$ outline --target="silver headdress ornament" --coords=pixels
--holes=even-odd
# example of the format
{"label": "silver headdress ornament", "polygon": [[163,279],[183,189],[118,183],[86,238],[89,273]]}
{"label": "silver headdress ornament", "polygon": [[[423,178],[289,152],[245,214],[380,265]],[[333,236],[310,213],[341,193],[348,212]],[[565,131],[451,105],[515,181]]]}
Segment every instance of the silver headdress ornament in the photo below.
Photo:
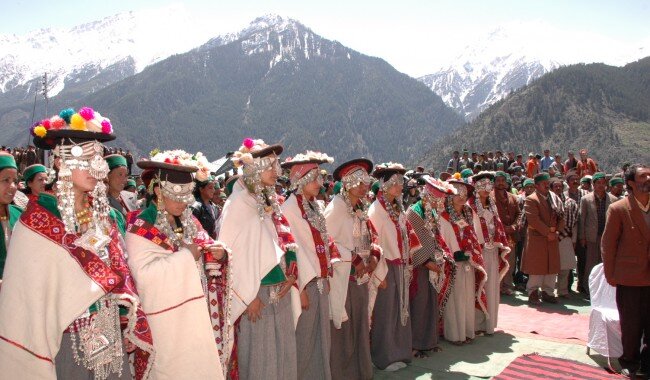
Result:
{"label": "silver headdress ornament", "polygon": [[344,190],[347,191],[363,183],[369,185],[372,183],[372,179],[368,173],[362,167],[352,172],[341,178],[342,185]]}
{"label": "silver headdress ornament", "polygon": [[296,190],[298,194],[302,194],[302,188],[306,185],[319,179],[322,181],[318,165],[326,163],[333,163],[334,159],[326,154],[309,150],[304,153],[301,153],[291,158],[286,159],[282,166],[291,168],[290,169],[291,190]]}
{"label": "silver headdress ornament", "polygon": [[[159,185],[162,197],[187,205],[179,218],[181,225],[174,229],[169,222],[169,213],[164,208],[162,199],[158,199],[158,211],[155,224],[172,242],[177,249],[182,243],[192,244],[198,233],[198,229],[189,206],[195,202],[193,192],[195,188],[195,184],[190,175],[190,181],[186,183],[175,183],[163,177],[163,170],[180,171],[193,172],[197,180],[202,180],[209,175],[209,163],[202,153],[191,154],[181,150],[160,151],[154,150],[148,163],[144,160],[138,163],[141,167],[158,168],[157,172],[149,185],[148,193],[153,194],[155,185]],[[177,170],[173,167],[178,166]]]}
{"label": "silver headdress ornament", "polygon": [[[56,146],[47,145],[60,159],[57,186],[57,205],[67,234],[76,235],[81,231],[81,227],[85,225],[88,229],[71,245],[94,253],[107,265],[111,266],[108,245],[111,241],[111,222],[109,218],[110,209],[104,181],[109,171],[108,165],[103,158],[104,147],[100,141],[109,141],[114,139],[112,126],[109,119],[103,117],[91,108],[83,107],[76,112],[72,109],[65,109],[59,114],[43,121],[34,128],[35,142],[43,143],[43,138],[59,142]],[[70,326],[73,357],[77,363],[92,371],[95,379],[106,379],[112,374],[117,374],[119,378],[122,372],[123,356],[118,302],[115,294],[107,293],[98,299],[93,305],[96,311],[92,314],[87,311],[76,319]],[[98,182],[89,194],[92,199],[92,207],[75,213],[75,198],[71,173],[75,170],[87,171]]]}
{"label": "silver headdress ornament", "polygon": [[248,138],[243,141],[238,151],[236,151],[231,159],[235,167],[241,167],[243,171],[242,179],[248,190],[256,199],[258,215],[262,220],[271,214],[280,215],[281,213],[274,185],[263,185],[261,178],[261,173],[271,169],[276,171],[277,175],[281,175],[281,167],[277,156],[274,152],[262,157],[254,157],[255,153],[271,147],[260,139],[255,140]]}
{"label": "silver headdress ornament", "polygon": [[103,158],[103,145],[97,141],[88,141],[77,144],[73,143],[69,145],[61,144],[56,146],[53,152],[61,158],[57,187],[57,194],[58,206],[67,234],[74,234],[78,233],[79,223],[74,209],[75,203],[72,179],[72,170],[87,170],[98,182],[90,194],[93,200],[92,207],[92,216],[90,227],[80,238],[75,241],[76,245],[96,253],[102,258],[103,249],[110,241],[109,233],[110,225],[109,216],[110,208],[106,194],[107,188],[103,181],[106,177],[109,171],[108,165]]}

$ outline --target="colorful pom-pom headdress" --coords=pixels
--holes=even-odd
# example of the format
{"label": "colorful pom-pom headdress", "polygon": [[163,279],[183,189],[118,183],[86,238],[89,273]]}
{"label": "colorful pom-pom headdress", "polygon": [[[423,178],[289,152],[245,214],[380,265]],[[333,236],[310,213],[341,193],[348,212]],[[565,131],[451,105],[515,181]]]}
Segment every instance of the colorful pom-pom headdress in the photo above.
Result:
{"label": "colorful pom-pom headdress", "polygon": [[74,199],[72,177],[72,170],[87,170],[97,180],[97,184],[90,194],[93,200],[91,222],[94,228],[90,228],[74,243],[95,252],[100,251],[110,240],[107,234],[110,228],[109,212],[110,208],[106,195],[106,186],[104,182],[109,170],[107,163],[103,158],[104,148],[103,142],[115,140],[111,121],[89,107],[83,107],[76,112],[71,108],[64,109],[58,114],[36,123],[29,129],[34,138],[34,144],[41,149],[52,150],[55,157],[60,157],[60,162],[58,170],[57,193],[58,207],[67,233],[77,234],[79,223],[74,208]]}

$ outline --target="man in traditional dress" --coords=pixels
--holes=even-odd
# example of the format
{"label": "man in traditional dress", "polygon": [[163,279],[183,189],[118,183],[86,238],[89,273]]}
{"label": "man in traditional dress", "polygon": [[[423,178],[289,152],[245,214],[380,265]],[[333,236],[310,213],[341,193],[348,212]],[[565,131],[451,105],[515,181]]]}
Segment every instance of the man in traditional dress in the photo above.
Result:
{"label": "man in traditional dress", "polygon": [[579,153],[580,153],[580,159],[576,165],[576,171],[580,179],[584,177],[584,176],[596,174],[597,170],[597,166],[594,160],[588,157],[588,153],[586,149],[581,149]]}
{"label": "man in traditional dress", "polygon": [[589,276],[593,267],[601,262],[601,239],[604,231],[606,220],[607,210],[611,204],[615,202],[616,198],[606,192],[607,186],[607,181],[603,172],[596,172],[592,178],[594,191],[582,197],[580,204],[579,239],[581,246],[585,248],[585,263],[583,275],[583,282],[588,283]]}
{"label": "man in traditional dress", "polygon": [[500,282],[507,272],[509,266],[508,259],[511,249],[502,223],[499,217],[495,201],[492,197],[494,175],[490,172],[482,172],[472,177],[472,182],[475,188],[474,196],[469,198],[468,203],[479,219],[479,225],[475,227],[477,235],[482,246],[482,252],[487,279],[485,287],[487,302],[487,315],[480,310],[476,311],[477,322],[476,323],[477,331],[490,335],[494,334],[498,318],[498,311],[500,300]]}
{"label": "man in traditional dress", "polygon": [[526,220],[528,224],[527,239],[522,258],[522,271],[529,275],[526,291],[529,297],[529,304],[538,305],[542,302],[557,303],[557,299],[554,294],[556,277],[560,270],[560,264],[558,234],[564,227],[565,223],[562,202],[554,193],[550,192],[550,176],[546,173],[540,173],[535,176],[535,192],[526,198],[524,208]]}
{"label": "man in traditional dress", "polygon": [[109,171],[107,178],[109,204],[126,218],[126,216],[129,212],[137,210],[137,197],[134,193],[124,190],[125,186],[128,180],[128,175],[127,162],[123,155],[114,154],[105,157],[106,162],[108,163]]}
{"label": "man in traditional dress", "polygon": [[630,196],[616,202],[609,208],[604,232],[602,238],[602,251],[604,271],[607,282],[616,288],[616,301],[619,314],[622,337],[623,354],[619,359],[624,374],[632,379],[636,374],[637,378],[647,378],[650,371],[650,303],[650,166],[637,164],[630,167],[625,174],[625,179]]}
{"label": "man in traditional dress", "polygon": [[564,195],[564,183],[560,180],[556,178],[551,178],[551,191],[557,195],[561,200],[563,204],[565,217],[565,225],[563,229],[559,231],[558,240],[559,240],[560,270],[557,280],[557,295],[562,298],[569,298],[569,278],[572,269],[576,269],[576,257],[574,248],[576,244],[578,235],[577,224],[579,214],[577,203],[571,198]]}
{"label": "man in traditional dress", "polygon": [[466,182],[458,180],[450,180],[449,183],[456,189],[457,194],[448,194],[445,203],[445,211],[441,214],[440,223],[440,230],[443,238],[453,255],[456,263],[456,275],[450,296],[444,312],[444,338],[453,344],[458,345],[469,343],[475,338],[476,328],[476,319],[475,308],[487,315],[487,302],[485,288],[487,277],[480,242],[475,230],[481,225],[478,217],[467,203],[468,197],[473,195],[474,187]]}
{"label": "man in traditional dress", "polygon": [[508,175],[502,171],[496,171],[494,178],[494,198],[498,212],[499,218],[503,224],[509,248],[512,250],[508,256],[508,269],[501,283],[501,294],[512,295],[514,288],[514,274],[516,267],[516,246],[520,236],[519,232],[520,228],[521,212],[517,196],[508,191]]}
{"label": "man in traditional dress", "polygon": [[302,310],[296,326],[296,338],[298,373],[298,378],[314,380],[320,379],[327,380],[332,378],[330,368],[330,349],[331,335],[330,331],[329,282],[332,263],[340,261],[340,255],[328,234],[325,216],[323,214],[324,204],[316,200],[323,184],[323,178],[320,174],[319,165],[333,162],[332,158],[323,153],[308,151],[288,159],[282,164],[283,168],[290,169],[291,189],[295,191],[282,205],[281,209],[289,223],[298,248],[297,255],[298,270],[300,275],[297,281]]}
{"label": "man in traditional dress", "polygon": [[380,188],[376,199],[370,207],[368,214],[377,231],[380,245],[388,270],[385,278],[387,287],[378,292],[374,308],[371,314],[373,323],[371,327],[371,354],[374,365],[381,370],[394,371],[405,367],[412,359],[412,339],[410,323],[409,290],[412,273],[411,254],[421,247],[419,241],[405,215],[401,198],[403,189],[405,168],[400,164],[390,162],[376,166],[372,175],[380,181]]}
{"label": "man in traditional dress", "polygon": [[341,182],[341,192],[335,196],[324,211],[328,233],[332,237],[341,256],[341,261],[333,264],[330,298],[332,324],[331,335],[331,371],[333,379],[356,379],[365,380],[372,379],[373,373],[370,351],[370,325],[369,310],[373,307],[375,297],[387,270],[385,263],[378,268],[381,257],[381,249],[377,244],[377,234],[368,216],[369,205],[366,195],[372,180],[369,175],[373,167],[372,162],[361,157],[341,164],[333,173],[334,179]]}
{"label": "man in traditional dress", "polygon": [[274,187],[281,170],[278,156],[283,150],[282,145],[268,145],[264,141],[247,138],[233,156],[233,164],[243,169],[243,174],[233,186],[233,192],[224,206],[218,238],[233,251],[233,259],[231,263],[233,293],[230,325],[240,319],[237,340],[237,353],[240,379],[276,379],[289,380],[297,378],[297,361],[295,327],[300,308],[297,288],[293,286],[299,276],[296,260],[296,245],[287,220],[282,213]]}
{"label": "man in traditional dress", "polygon": [[[114,139],[111,122],[87,106],[76,112],[72,109],[65,109],[58,115],[42,121],[32,129],[35,143],[41,148],[52,149],[60,159],[56,196],[42,192],[36,202],[30,202],[13,232],[0,295],[0,373],[6,379],[85,379],[148,378],[155,356],[147,317],[140,305],[140,300],[123,252],[120,235],[123,231],[122,216],[108,205],[104,181],[109,169],[102,156],[104,149],[102,142]],[[133,374],[129,373],[128,352],[131,356]]]}
{"label": "man in traditional dress", "polygon": [[224,378],[225,363],[221,362],[214,336],[202,279],[205,275],[199,263],[204,253],[209,253],[218,261],[225,257],[224,247],[214,243],[193,216],[190,206],[194,201],[193,191],[194,185],[192,174],[208,163],[196,159],[200,154],[194,155],[178,150],[157,153],[147,160],[141,160],[137,164],[143,171],[142,176],[153,202],[143,211],[130,214],[127,228],[126,243],[129,254],[128,262],[140,290],[144,309],[149,319],[155,347],[158,356],[152,370],[156,379],[203,378]]}
{"label": "man in traditional dress", "polygon": [[423,247],[413,252],[413,278],[410,289],[410,308],[413,349],[415,357],[426,357],[428,351],[441,351],[438,342],[444,309],[447,302],[456,273],[456,267],[452,255],[443,239],[439,229],[439,213],[444,211],[444,202],[447,195],[456,193],[456,189],[446,183],[428,176],[424,176],[425,185],[422,194],[422,199],[407,210],[407,217]]}
{"label": "man in traditional dress", "polygon": [[620,177],[614,177],[609,180],[610,194],[612,195],[618,200],[619,200],[625,197],[624,183],[624,179]]}

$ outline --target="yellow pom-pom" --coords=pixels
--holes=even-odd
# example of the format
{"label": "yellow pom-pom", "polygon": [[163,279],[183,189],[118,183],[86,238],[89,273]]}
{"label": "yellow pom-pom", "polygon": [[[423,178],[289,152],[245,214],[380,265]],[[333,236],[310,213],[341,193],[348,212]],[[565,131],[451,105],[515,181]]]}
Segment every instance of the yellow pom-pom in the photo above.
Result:
{"label": "yellow pom-pom", "polygon": [[85,120],[82,116],[77,113],[76,113],[71,116],[70,123],[70,125],[71,129],[76,130],[86,130],[86,125]]}
{"label": "yellow pom-pom", "polygon": [[39,137],[42,138],[47,134],[47,132],[46,128],[41,125],[40,125],[34,128],[34,134]]}

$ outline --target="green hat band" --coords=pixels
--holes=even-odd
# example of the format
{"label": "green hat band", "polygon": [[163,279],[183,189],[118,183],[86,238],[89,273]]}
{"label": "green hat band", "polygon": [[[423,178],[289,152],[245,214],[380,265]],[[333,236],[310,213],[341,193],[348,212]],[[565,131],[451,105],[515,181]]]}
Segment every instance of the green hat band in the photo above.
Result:
{"label": "green hat band", "polygon": [[467,168],[469,169],[464,169],[461,173],[461,178],[465,178],[469,177],[473,175],[473,173],[472,169],[471,169]]}
{"label": "green hat band", "polygon": [[126,187],[132,187],[130,186],[136,187],[136,181],[131,179],[129,179],[128,181],[127,179]]}
{"label": "green hat band", "polygon": [[45,166],[41,165],[34,165],[25,169],[23,173],[23,179],[25,183],[26,184],[33,179],[36,174],[41,173],[46,173],[47,171]]}
{"label": "green hat band", "polygon": [[111,156],[105,157],[105,159],[109,167],[109,171],[121,166],[126,167],[127,167],[127,163],[126,158],[120,155],[113,155]]}
{"label": "green hat band", "polygon": [[606,176],[605,173],[601,172],[596,172],[598,173],[593,174],[592,178],[592,182],[594,182],[601,179],[605,179]]}
{"label": "green hat band", "polygon": [[624,184],[624,180],[621,178],[615,177],[617,178],[613,178],[609,181],[609,185],[611,186],[614,186],[618,184]]}
{"label": "green hat band", "polygon": [[537,175],[536,175],[534,179],[534,183],[536,184],[543,181],[547,181],[550,180],[550,175],[547,173],[541,173]]}
{"label": "green hat band", "polygon": [[17,166],[14,157],[10,155],[0,155],[0,171],[1,169],[10,168],[17,169]]}
{"label": "green hat band", "polygon": [[523,183],[523,187],[529,186],[530,185],[534,185],[534,181],[531,179],[526,179]]}

